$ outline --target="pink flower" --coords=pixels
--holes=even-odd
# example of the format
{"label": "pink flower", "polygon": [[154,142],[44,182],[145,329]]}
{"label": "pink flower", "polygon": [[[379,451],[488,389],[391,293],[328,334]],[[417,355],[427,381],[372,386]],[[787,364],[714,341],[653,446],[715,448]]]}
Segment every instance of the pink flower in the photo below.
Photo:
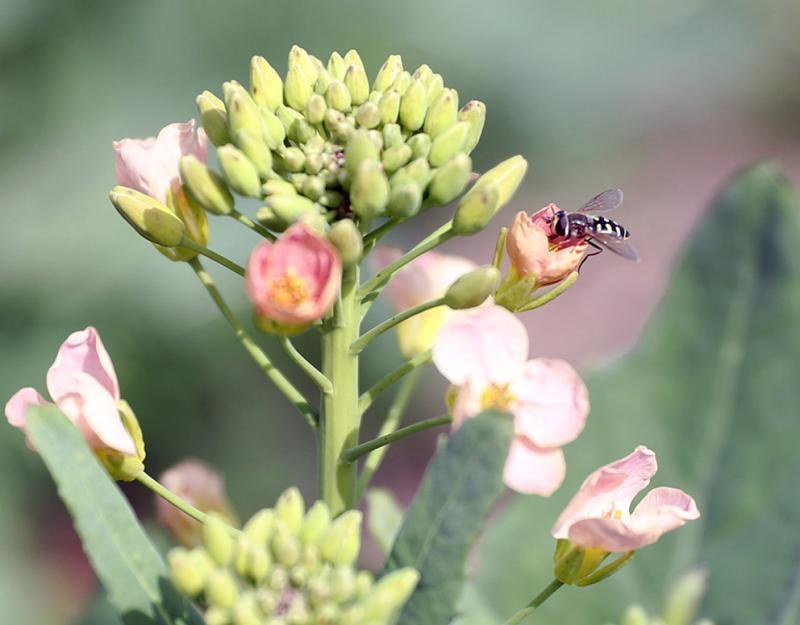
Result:
{"label": "pink flower", "polygon": [[300,326],[304,327],[323,317],[332,307],[338,295],[341,281],[342,264],[337,251],[326,238],[304,224],[298,223],[287,230],[276,243],[266,241],[257,246],[250,257],[246,277],[247,292],[256,309],[256,315],[266,321],[295,327]]}
{"label": "pink flower", "polygon": [[[476,268],[476,264],[466,258],[431,251],[414,260],[396,274],[388,285],[386,291],[393,306],[398,313],[428,301],[442,297],[453,282],[458,278]],[[414,316],[397,326],[397,335],[401,353],[408,358],[431,349],[442,326],[454,313],[444,305]],[[402,256],[402,251],[396,248],[382,247],[375,251],[376,267],[380,269],[390,264]]]}
{"label": "pink flower", "polygon": [[[237,521],[227,502],[223,479],[211,466],[197,459],[185,459],[164,472],[159,479],[163,485],[198,509],[206,513],[215,513],[232,525],[236,525]],[[180,542],[188,546],[196,546],[202,542],[202,525],[160,497],[155,498],[156,515],[160,522],[171,531]]]}
{"label": "pink flower", "polygon": [[584,256],[588,243],[580,239],[565,240],[554,235],[551,228],[551,224],[558,207],[553,203],[530,216],[521,211],[516,215],[509,230],[506,242],[506,248],[514,270],[519,277],[525,277],[532,274],[536,276],[536,286],[543,286],[560,282],[578,267]]}
{"label": "pink flower", "polygon": [[565,474],[565,460],[560,447],[574,440],[583,429],[589,410],[588,392],[580,377],[567,362],[550,359],[528,359],[528,336],[524,326],[512,313],[499,306],[487,306],[457,314],[441,329],[433,350],[433,360],[438,369],[457,389],[452,415],[456,425],[486,409],[495,408],[508,411],[514,416],[515,434],[505,467],[504,480],[509,487],[520,492],[548,496],[560,487]]}
{"label": "pink flower", "polygon": [[647,486],[657,470],[656,455],[645,446],[639,446],[630,455],[598,469],[588,477],[556,522],[551,534],[558,539],[567,539],[573,544],[587,548],[596,548],[611,552],[623,552],[635,550],[655,542],[662,534],[682,526],[688,521],[699,518],[700,514],[693,498],[679,489],[663,487],[656,488],[647,493],[631,513],[630,506],[634,497]]}
{"label": "pink flower", "polygon": [[[53,401],[68,418],[82,431],[90,446],[96,451],[112,450],[130,455],[137,455],[137,449],[133,438],[126,428],[120,416],[120,392],[115,370],[108,354],[96,330],[92,326],[84,330],[72,333],[61,346],[54,362],[48,371],[46,379],[49,393]],[[25,430],[25,416],[29,407],[48,403],[34,388],[27,387],[18,391],[5,405],[6,418],[15,427]]]}
{"label": "pink flower", "polygon": [[208,139],[202,127],[195,135],[195,121],[191,120],[185,123],[173,123],[162,129],[157,136],[144,139],[123,139],[113,144],[116,155],[116,176],[119,184],[137,190],[165,203],[170,189],[180,184],[179,161],[182,156],[192,154],[204,163],[207,161]]}

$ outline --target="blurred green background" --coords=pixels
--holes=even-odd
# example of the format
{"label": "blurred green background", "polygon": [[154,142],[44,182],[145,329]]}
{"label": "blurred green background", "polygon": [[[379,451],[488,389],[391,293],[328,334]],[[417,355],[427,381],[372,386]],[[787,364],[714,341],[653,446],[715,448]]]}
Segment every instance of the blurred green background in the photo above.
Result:
{"label": "blurred green background", "polygon": [[[605,360],[633,344],[661,293],[674,254],[720,183],[735,169],[763,157],[778,158],[796,183],[800,178],[800,38],[800,5],[793,1],[697,0],[686,2],[615,0],[543,2],[408,1],[403,3],[227,1],[195,0],[108,2],[97,0],[3,0],[0,4],[0,244],[0,396],[7,397],[22,385],[44,386],[44,373],[66,334],[90,324],[98,327],[116,364],[124,395],[139,415],[148,443],[148,468],[153,475],[187,455],[202,457],[225,472],[233,502],[244,517],[269,502],[292,480],[310,497],[315,489],[314,441],[301,420],[272,390],[234,341],[187,268],[167,261],[133,233],[109,205],[106,192],[114,183],[113,139],[150,136],[167,123],[194,117],[194,95],[232,78],[246,82],[250,55],[263,54],[282,72],[289,47],[296,42],[323,59],[333,50],[359,49],[369,72],[374,72],[388,53],[401,53],[408,69],[427,62],[467,99],[485,100],[489,118],[474,162],[480,171],[506,156],[522,153],[532,164],[523,189],[498,221],[509,220],[514,210],[538,208],[552,201],[571,208],[606,187],[623,186],[627,198],[618,218],[632,230],[645,261],[635,266],[605,255],[588,266],[579,285],[553,305],[528,319],[535,355],[566,357],[581,367]],[[64,510],[41,464],[15,429],[0,426],[0,603],[6,623],[59,625],[78,622],[95,593],[94,580]],[[431,438],[397,445],[376,482],[391,486],[402,501],[409,501],[434,444]],[[235,225],[213,221],[212,244],[242,263],[255,241]],[[400,362],[390,335],[369,352],[364,369],[367,382]],[[441,414],[443,386],[434,374],[409,413],[414,419]],[[394,236],[396,245],[409,245],[446,216],[430,213]],[[448,247],[485,263],[491,251],[492,233]],[[237,282],[218,274],[230,301],[246,315],[245,296]],[[151,497],[134,487],[126,490],[145,519],[152,515]]]}

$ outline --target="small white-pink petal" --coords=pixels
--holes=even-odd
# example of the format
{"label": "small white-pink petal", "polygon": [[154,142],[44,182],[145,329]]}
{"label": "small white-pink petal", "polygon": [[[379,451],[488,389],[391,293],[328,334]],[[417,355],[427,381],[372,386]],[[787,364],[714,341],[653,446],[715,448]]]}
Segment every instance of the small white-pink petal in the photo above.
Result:
{"label": "small white-pink petal", "polygon": [[13,426],[25,430],[27,412],[32,406],[43,405],[48,403],[40,393],[31,387],[25,387],[16,392],[8,401],[5,406],[5,415],[8,421]]}
{"label": "small white-pink petal", "polygon": [[610,518],[591,518],[578,521],[569,528],[568,538],[573,544],[588,548],[596,548],[611,552],[624,552],[639,549],[655,542],[659,538],[660,532],[656,534],[638,531],[623,520]]}
{"label": "small white-pink petal", "polygon": [[56,403],[65,395],[71,393],[75,390],[71,385],[76,373],[83,373],[95,379],[113,399],[115,403],[120,399],[119,385],[113,364],[96,329],[90,326],[83,330],[72,333],[61,346],[54,362],[47,373],[47,385],[49,393]]}
{"label": "small white-pink petal", "polygon": [[693,498],[680,489],[668,487],[657,487],[647,493],[631,514],[630,524],[642,531],[657,531],[659,535],[682,526],[688,521],[699,518],[700,513]]}
{"label": "small white-pink petal", "polygon": [[563,453],[559,448],[551,449],[537,448],[522,437],[515,437],[512,441],[504,470],[504,482],[510,488],[520,493],[541,495],[547,497],[553,494],[562,484],[565,476],[566,466]]}

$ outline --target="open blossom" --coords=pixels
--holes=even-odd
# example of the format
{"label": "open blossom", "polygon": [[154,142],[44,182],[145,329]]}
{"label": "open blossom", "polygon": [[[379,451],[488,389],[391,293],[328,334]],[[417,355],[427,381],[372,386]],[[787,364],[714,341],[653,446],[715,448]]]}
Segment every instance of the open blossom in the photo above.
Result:
{"label": "open blossom", "polygon": [[640,445],[628,456],[602,467],[591,474],[557,520],[552,530],[553,537],[560,539],[568,539],[573,544],[587,548],[596,548],[611,552],[623,552],[635,550],[655,542],[662,534],[682,526],[689,520],[697,519],[700,515],[693,498],[677,488],[657,487],[648,492],[631,513],[630,506],[634,497],[647,486],[657,470],[656,456],[652,450]]}
{"label": "open blossom", "polygon": [[543,286],[556,283],[562,280],[578,267],[584,257],[588,243],[580,239],[574,240],[567,240],[557,237],[552,231],[551,226],[554,215],[559,209],[555,204],[551,204],[530,216],[520,211],[515,217],[509,230],[506,242],[506,248],[513,268],[518,277],[536,276],[536,286]]}
{"label": "open blossom", "polygon": [[523,324],[511,313],[499,306],[486,306],[455,315],[441,330],[433,350],[433,360],[439,370],[456,388],[453,416],[456,425],[486,409],[495,408],[508,411],[513,415],[515,434],[505,466],[504,479],[509,487],[520,492],[549,496],[562,484],[565,473],[565,459],[560,447],[574,440],[583,429],[589,410],[588,392],[580,377],[569,364],[561,360],[539,358],[528,360],[528,334]]}
{"label": "open blossom", "polygon": [[[95,328],[88,327],[83,330],[72,333],[61,346],[54,362],[48,371],[46,378],[47,388],[52,400],[67,417],[81,430],[90,446],[96,451],[103,452],[110,450],[133,456],[137,455],[137,445],[124,423],[120,414],[121,404],[119,386],[112,362]],[[49,403],[34,388],[26,387],[15,393],[5,406],[5,415],[10,423],[24,431],[27,410],[32,406]]]}
{"label": "open blossom", "polygon": [[[430,251],[417,258],[399,271],[388,285],[386,291],[395,310],[400,312],[434,299],[442,297],[453,282],[458,278],[476,268],[475,263],[463,257]],[[445,306],[440,306],[417,315],[397,325],[397,335],[401,353],[408,358],[432,348],[441,327],[454,312]],[[402,256],[402,250],[390,247],[381,247],[375,251],[376,263],[379,269],[390,264]]]}
{"label": "open blossom", "polygon": [[144,139],[123,139],[113,143],[116,156],[116,175],[118,184],[138,190],[166,204],[168,192],[180,183],[179,162],[182,156],[192,154],[205,164],[207,160],[208,140],[202,127],[195,134],[195,121],[191,120],[184,123],[173,123],[162,129],[157,136]]}
{"label": "open blossom", "polygon": [[341,283],[342,265],[338,252],[327,239],[305,224],[299,223],[290,228],[274,243],[266,241],[258,245],[251,254],[246,275],[247,292],[256,309],[256,317],[266,324],[271,322],[290,327],[304,327],[323,317],[332,307],[337,297]]}

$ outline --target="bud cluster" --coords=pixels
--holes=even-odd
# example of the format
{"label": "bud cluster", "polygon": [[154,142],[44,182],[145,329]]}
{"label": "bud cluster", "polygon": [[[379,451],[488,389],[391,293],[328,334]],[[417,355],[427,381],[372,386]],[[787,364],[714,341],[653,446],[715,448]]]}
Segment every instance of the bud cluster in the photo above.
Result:
{"label": "bud cluster", "polygon": [[375,581],[369,572],[356,570],[355,566],[360,547],[361,512],[350,510],[333,520],[326,504],[318,501],[306,511],[302,497],[297,489],[289,488],[279,499],[274,509],[265,509],[255,514],[237,535],[215,516],[204,526],[203,545],[191,550],[181,547],[172,550],[168,557],[172,577],[178,588],[204,606],[207,625],[378,625],[389,622],[410,595],[420,576],[412,569],[399,569]]}

